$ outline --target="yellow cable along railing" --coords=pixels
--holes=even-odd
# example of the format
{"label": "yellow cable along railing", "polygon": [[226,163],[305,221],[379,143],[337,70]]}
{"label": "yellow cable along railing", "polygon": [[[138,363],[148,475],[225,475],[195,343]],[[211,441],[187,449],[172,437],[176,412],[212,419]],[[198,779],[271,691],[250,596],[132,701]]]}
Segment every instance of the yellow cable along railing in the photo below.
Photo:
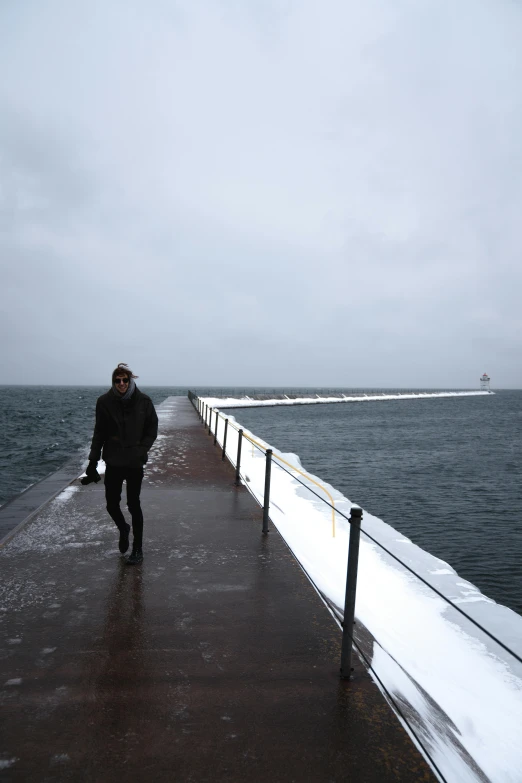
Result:
{"label": "yellow cable along railing", "polygon": [[[336,532],[335,513],[335,502],[330,492],[322,485],[305,472],[296,467],[274,452],[271,457],[281,462],[288,466],[289,468],[305,478],[316,486],[328,496],[332,509],[332,537],[335,537]],[[242,436],[252,443],[252,450],[256,446],[263,452],[267,448],[244,432]],[[229,426],[239,432],[240,428],[234,425],[228,417]],[[228,418],[224,416],[218,411],[216,411],[218,417],[225,421]]]}

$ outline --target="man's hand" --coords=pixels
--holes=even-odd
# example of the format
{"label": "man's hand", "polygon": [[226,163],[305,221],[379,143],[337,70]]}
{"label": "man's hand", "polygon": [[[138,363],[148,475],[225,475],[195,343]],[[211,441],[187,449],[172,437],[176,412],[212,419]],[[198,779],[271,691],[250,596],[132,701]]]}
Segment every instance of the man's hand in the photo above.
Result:
{"label": "man's hand", "polygon": [[91,460],[88,465],[85,471],[86,475],[81,481],[82,485],[87,485],[93,482],[98,483],[101,479],[101,478],[97,471],[97,461]]}

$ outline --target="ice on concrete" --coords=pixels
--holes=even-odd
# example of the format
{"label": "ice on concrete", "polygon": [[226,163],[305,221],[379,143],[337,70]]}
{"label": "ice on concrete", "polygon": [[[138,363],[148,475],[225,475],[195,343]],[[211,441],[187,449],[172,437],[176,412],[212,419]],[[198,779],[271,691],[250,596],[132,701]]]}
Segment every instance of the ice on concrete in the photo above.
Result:
{"label": "ice on concrete", "polygon": [[79,487],[72,485],[70,485],[63,490],[63,491],[58,494],[54,500],[54,502],[59,502],[61,503],[69,500],[72,495],[79,490]]}

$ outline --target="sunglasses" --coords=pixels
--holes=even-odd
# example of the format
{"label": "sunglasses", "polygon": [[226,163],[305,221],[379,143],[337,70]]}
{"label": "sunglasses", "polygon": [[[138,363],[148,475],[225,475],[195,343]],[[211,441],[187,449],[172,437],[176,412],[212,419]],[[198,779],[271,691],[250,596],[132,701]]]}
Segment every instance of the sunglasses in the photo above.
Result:
{"label": "sunglasses", "polygon": [[129,379],[127,378],[116,378],[114,381],[115,385],[123,384],[127,384],[129,383]]}

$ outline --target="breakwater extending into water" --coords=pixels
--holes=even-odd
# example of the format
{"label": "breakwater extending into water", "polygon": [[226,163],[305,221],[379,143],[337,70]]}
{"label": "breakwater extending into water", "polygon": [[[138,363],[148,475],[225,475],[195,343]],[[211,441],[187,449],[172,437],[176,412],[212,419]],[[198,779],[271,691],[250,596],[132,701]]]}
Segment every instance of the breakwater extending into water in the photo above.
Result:
{"label": "breakwater extending into water", "polygon": [[[521,764],[517,731],[522,715],[520,688],[522,673],[522,616],[492,601],[446,562],[421,549],[399,531],[367,511],[363,502],[352,494],[343,495],[320,474],[311,475],[296,453],[286,453],[276,442],[260,436],[259,430],[245,426],[244,414],[257,411],[208,409],[208,399],[192,398],[215,442],[238,468],[243,482],[266,511],[328,604],[342,617],[349,529],[348,514],[353,503],[364,506],[353,643],[370,664],[375,677],[404,715],[413,716],[424,746],[445,781],[508,781],[518,783]],[[317,411],[330,406],[312,406]]]}
{"label": "breakwater extending into water", "polygon": [[412,400],[483,396],[494,394],[494,391],[475,391],[394,391],[380,392],[374,391],[367,393],[359,391],[348,393],[328,391],[320,393],[309,394],[301,392],[287,393],[259,393],[254,391],[251,395],[246,393],[240,396],[205,396],[206,404],[210,407],[228,408],[233,407],[269,407],[345,403],[356,403],[398,400]]}
{"label": "breakwater extending into water", "polygon": [[[358,592],[359,620],[373,636],[373,641],[363,640],[370,649],[372,665],[401,701],[420,718],[433,752],[448,773],[446,780],[484,780],[472,770],[473,759],[494,779],[516,781],[519,764],[516,741],[512,741],[512,731],[518,727],[520,706],[509,683],[514,681],[505,655],[490,648],[488,639],[478,639],[438,600],[424,595],[425,588],[415,589],[410,576],[402,577],[370,546],[362,555],[360,588]],[[427,450],[434,450],[423,418],[430,410],[436,423],[435,429],[440,435],[442,421],[448,419],[450,441],[457,429],[473,433],[473,419],[467,409],[472,402],[482,406],[475,411],[475,431],[488,416],[498,425],[504,420],[503,445],[516,443],[517,396],[505,396],[503,405],[491,414],[501,395],[463,399],[392,401],[380,406],[322,405],[232,411],[245,427],[245,415],[259,416],[259,423],[276,415],[296,415],[299,426],[324,447],[327,441],[317,421],[302,419],[307,414],[317,417],[330,411],[337,441],[340,437],[339,416],[343,410],[354,425],[356,413],[365,412],[372,426],[365,438],[373,434],[376,443],[384,443],[386,428],[408,443],[407,428],[423,432]],[[320,568],[314,579],[339,608],[342,598],[343,567],[339,568],[328,556],[336,560],[346,549],[342,518],[337,520],[337,537],[333,538],[329,508],[325,516],[318,499],[306,500],[307,489],[299,485],[274,494],[272,516],[280,528],[293,526],[299,537],[289,543],[307,570]],[[420,552],[401,532],[364,513],[364,526],[387,536],[390,551],[404,550],[403,557],[423,560],[425,575],[440,587],[448,586],[454,605],[461,605],[471,616],[480,617],[488,627],[496,623],[495,634],[513,646],[520,638],[520,618],[496,605],[447,565],[426,552]],[[263,489],[264,454],[259,455],[257,446],[249,441],[243,455],[243,481],[257,497]],[[157,459],[165,461],[168,469],[177,463],[165,460],[165,438],[161,438],[148,466],[151,484],[164,489]],[[350,442],[343,442],[343,452],[362,463],[353,427]],[[174,400],[160,406],[160,421],[164,426],[177,409]],[[339,514],[344,511],[342,494],[330,484]],[[344,497],[345,506],[355,501],[367,510],[367,504],[351,492]],[[180,479],[185,480],[187,453],[172,455],[180,458]],[[311,545],[309,552],[300,550],[303,532]],[[91,528],[78,519],[78,530],[88,536]],[[183,453],[187,443],[179,439],[172,444]],[[285,453],[288,463],[302,464],[295,455]],[[393,417],[393,409],[405,416],[401,425]],[[257,426],[250,428],[256,439],[264,439]],[[281,449],[279,437],[266,441]],[[275,433],[280,436],[284,429],[280,418]],[[447,726],[456,726],[457,734],[445,732]],[[375,415],[376,410],[383,411],[379,425]],[[317,472],[316,477],[324,485],[324,474]],[[62,527],[58,525],[56,544],[60,539]],[[471,451],[478,452],[476,436]],[[498,715],[497,704],[502,704],[502,713]],[[212,439],[204,438],[211,449]],[[292,514],[298,502],[298,515]],[[274,488],[278,482],[274,472]],[[69,546],[78,546],[74,539]]]}

